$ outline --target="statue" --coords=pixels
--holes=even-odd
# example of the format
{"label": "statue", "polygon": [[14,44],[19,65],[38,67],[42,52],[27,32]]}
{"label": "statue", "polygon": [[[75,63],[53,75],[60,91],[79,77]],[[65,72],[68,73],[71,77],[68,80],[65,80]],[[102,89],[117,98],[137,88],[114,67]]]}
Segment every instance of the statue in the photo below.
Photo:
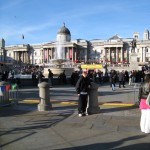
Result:
{"label": "statue", "polygon": [[136,43],[136,39],[133,39],[131,43],[132,45],[132,52],[135,52]]}

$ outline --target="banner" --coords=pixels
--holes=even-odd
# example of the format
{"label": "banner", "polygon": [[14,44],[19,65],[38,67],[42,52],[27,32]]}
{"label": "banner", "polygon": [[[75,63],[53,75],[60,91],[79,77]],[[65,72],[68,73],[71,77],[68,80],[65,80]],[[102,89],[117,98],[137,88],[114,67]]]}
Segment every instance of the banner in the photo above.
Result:
{"label": "banner", "polygon": [[103,65],[101,64],[82,64],[81,67],[83,69],[99,69],[103,68]]}

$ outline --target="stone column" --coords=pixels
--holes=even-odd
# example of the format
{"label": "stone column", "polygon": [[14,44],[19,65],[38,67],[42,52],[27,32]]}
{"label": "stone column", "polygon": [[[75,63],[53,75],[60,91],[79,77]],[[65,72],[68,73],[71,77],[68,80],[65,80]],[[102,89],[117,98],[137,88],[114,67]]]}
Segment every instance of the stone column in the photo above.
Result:
{"label": "stone column", "polygon": [[124,63],[124,50],[122,46],[121,50],[122,48],[122,63]]}
{"label": "stone column", "polygon": [[52,106],[50,102],[49,86],[49,84],[47,82],[42,82],[38,84],[39,90],[39,95],[41,99],[40,103],[38,105],[38,111],[45,111],[53,109],[52,108]]}
{"label": "stone column", "polygon": [[76,63],[77,60],[77,53],[75,48],[74,56],[75,54],[75,58],[74,59]]}
{"label": "stone column", "polygon": [[47,49],[47,63],[49,63],[49,56],[50,52],[49,54],[50,51],[48,47]]}
{"label": "stone column", "polygon": [[14,52],[15,58],[16,62],[17,60],[17,58],[16,51]]}
{"label": "stone column", "polygon": [[25,63],[27,63],[27,52],[25,51],[24,55],[25,59]]}
{"label": "stone column", "polygon": [[70,49],[71,48],[67,47],[67,55],[66,59],[70,60]]}
{"label": "stone column", "polygon": [[123,50],[121,46],[121,61],[123,64]]}
{"label": "stone column", "polygon": [[45,49],[43,47],[43,64],[45,61]]}
{"label": "stone column", "polygon": [[15,51],[13,51],[13,56],[14,60],[16,60],[15,57]]}
{"label": "stone column", "polygon": [[17,55],[17,52],[15,50],[15,59],[18,63]]}
{"label": "stone column", "polygon": [[111,65],[111,50],[109,46],[109,59]]}
{"label": "stone column", "polygon": [[116,62],[118,62],[118,48],[116,46]]}
{"label": "stone column", "polygon": [[72,46],[72,62],[74,62],[74,50]]}
{"label": "stone column", "polygon": [[22,61],[24,64],[24,50],[22,53]]}
{"label": "stone column", "polygon": [[144,51],[144,60],[142,61],[146,62],[146,52],[147,50],[145,46]]}
{"label": "stone column", "polygon": [[55,57],[55,54],[56,50],[53,46],[52,51],[52,59],[56,58]]}
{"label": "stone column", "polygon": [[89,95],[89,105],[87,109],[87,112],[90,114],[99,113],[100,112],[100,108],[98,102],[98,90],[97,92],[99,85],[93,82],[92,81]]}

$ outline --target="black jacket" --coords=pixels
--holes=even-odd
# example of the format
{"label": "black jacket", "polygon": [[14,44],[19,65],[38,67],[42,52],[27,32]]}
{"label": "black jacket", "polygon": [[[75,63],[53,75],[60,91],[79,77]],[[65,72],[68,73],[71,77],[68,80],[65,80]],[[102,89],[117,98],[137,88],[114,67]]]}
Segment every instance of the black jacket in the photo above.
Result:
{"label": "black jacket", "polygon": [[87,76],[85,79],[82,75],[78,80],[75,87],[76,89],[77,94],[80,94],[82,92],[87,92],[88,94],[89,90],[89,86],[91,85],[90,80]]}

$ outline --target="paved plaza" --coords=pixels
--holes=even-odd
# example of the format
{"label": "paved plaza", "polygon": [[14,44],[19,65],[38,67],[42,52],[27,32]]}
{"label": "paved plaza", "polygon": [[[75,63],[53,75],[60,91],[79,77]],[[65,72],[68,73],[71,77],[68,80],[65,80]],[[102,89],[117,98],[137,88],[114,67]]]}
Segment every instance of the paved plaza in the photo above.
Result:
{"label": "paved plaza", "polygon": [[56,86],[50,89],[50,97],[52,105],[52,110],[50,111],[41,112],[37,111],[37,106],[40,100],[39,95],[39,89],[36,87],[23,87],[18,90],[18,104],[13,104],[12,106],[4,107],[0,108],[0,150],[54,150],[58,149],[75,150],[79,150],[83,149],[88,150],[126,150],[124,149],[133,150],[148,150],[150,146],[150,135],[142,133],[139,126],[140,118],[140,111],[138,107],[134,105],[137,101],[138,93],[138,85],[128,86],[127,84],[125,88],[118,88],[118,85],[115,91],[112,91],[109,85],[103,85],[99,87],[98,92],[99,97],[98,98],[100,110],[100,113],[87,116],[83,117],[78,117],[77,110],[77,100],[78,98],[74,87],[69,85],[64,86]]}

